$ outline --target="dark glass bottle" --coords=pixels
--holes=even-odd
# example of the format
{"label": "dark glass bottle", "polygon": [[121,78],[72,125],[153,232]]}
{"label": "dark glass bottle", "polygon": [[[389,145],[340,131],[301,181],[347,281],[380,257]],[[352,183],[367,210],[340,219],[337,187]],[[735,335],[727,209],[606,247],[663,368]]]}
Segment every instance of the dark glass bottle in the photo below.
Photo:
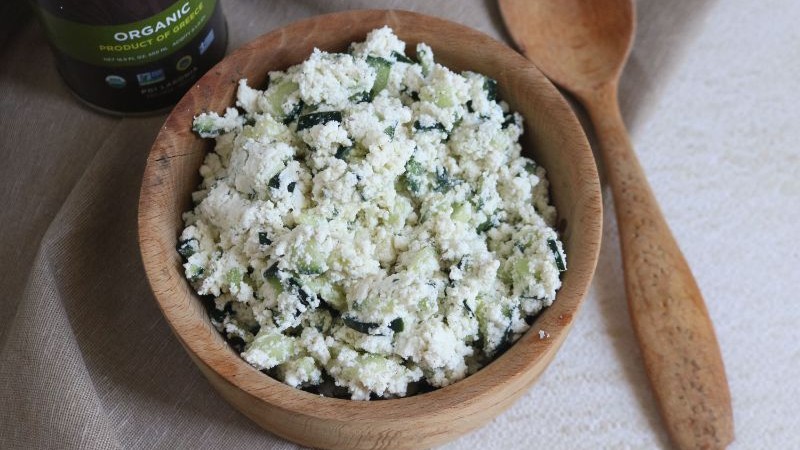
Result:
{"label": "dark glass bottle", "polygon": [[227,26],[218,0],[150,0],[128,1],[90,0],[31,0],[56,56],[58,70],[68,86],[78,97],[95,107],[107,112],[127,114],[144,113],[162,110],[176,103],[194,82],[223,57],[227,46]]}

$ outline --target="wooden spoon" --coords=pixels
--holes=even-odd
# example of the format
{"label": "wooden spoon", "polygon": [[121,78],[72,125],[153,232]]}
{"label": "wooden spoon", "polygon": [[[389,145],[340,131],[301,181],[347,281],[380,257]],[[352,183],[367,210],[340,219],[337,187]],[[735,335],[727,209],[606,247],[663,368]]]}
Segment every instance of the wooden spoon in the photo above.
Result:
{"label": "wooden spoon", "polygon": [[512,36],[521,50],[553,81],[572,93],[586,108],[595,128],[607,177],[612,189],[620,235],[629,312],[639,341],[647,372],[673,443],[680,449],[722,449],[733,440],[733,422],[730,395],[719,347],[702,296],[691,272],[662,214],[633,150],[619,110],[617,99],[618,80],[631,46],[634,33],[634,8],[630,0],[499,0],[500,10]]}

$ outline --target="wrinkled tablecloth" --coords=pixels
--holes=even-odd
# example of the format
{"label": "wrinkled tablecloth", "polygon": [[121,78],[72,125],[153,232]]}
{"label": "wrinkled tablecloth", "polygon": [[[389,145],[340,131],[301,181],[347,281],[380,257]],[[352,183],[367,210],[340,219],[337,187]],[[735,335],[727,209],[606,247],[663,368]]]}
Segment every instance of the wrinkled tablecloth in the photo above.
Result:
{"label": "wrinkled tablecloth", "polygon": [[[162,318],[146,282],[139,255],[136,230],[137,198],[146,155],[164,117],[124,118],[105,116],[82,106],[61,83],[41,29],[23,0],[6,0],[0,7],[0,200],[0,449],[299,448],[258,428],[219,397],[188,358]],[[797,293],[800,280],[800,114],[797,107],[800,66],[800,3],[793,0],[749,1],[677,0],[638,0],[637,43],[624,75],[621,92],[623,112],[639,155],[664,212],[701,286],[719,337],[733,397],[737,435],[733,448],[800,449],[800,306]],[[626,309],[617,231],[607,190],[604,242],[594,283],[570,337],[546,373],[513,407],[486,426],[445,446],[449,449],[527,449],[666,448],[669,444],[648,387]],[[411,9],[461,22],[510,43],[494,0],[402,1],[296,1],[222,0],[230,28],[230,50],[289,21],[331,11],[369,7]]]}

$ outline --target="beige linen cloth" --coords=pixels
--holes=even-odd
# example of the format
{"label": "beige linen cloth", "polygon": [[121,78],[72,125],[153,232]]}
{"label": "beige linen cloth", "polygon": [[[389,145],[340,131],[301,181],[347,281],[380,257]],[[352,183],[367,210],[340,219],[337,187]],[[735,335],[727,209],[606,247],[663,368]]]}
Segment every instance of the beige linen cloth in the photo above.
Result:
{"label": "beige linen cloth", "polygon": [[[146,155],[164,117],[124,118],[105,116],[82,106],[60,82],[40,28],[22,0],[6,0],[0,7],[0,230],[0,449],[299,448],[258,428],[219,397],[192,364],[164,322],[147,285],[139,256],[136,229],[137,198]],[[800,17],[800,3],[793,0],[753,1],[639,0],[637,43],[623,80],[622,103],[638,152],[666,215],[702,287],[722,347],[734,401],[737,436],[734,448],[800,449],[800,303],[796,295],[800,272],[800,172],[798,93],[800,34],[793,18]],[[564,347],[540,380],[509,410],[484,427],[445,446],[450,449],[527,449],[665,448],[669,445],[658,418],[627,317],[615,219],[608,213],[598,271],[585,305]],[[287,22],[316,14],[352,8],[404,8],[448,18],[509,42],[493,0],[450,1],[296,1],[222,0],[230,27],[230,50]],[[614,206],[606,195],[607,213]]]}

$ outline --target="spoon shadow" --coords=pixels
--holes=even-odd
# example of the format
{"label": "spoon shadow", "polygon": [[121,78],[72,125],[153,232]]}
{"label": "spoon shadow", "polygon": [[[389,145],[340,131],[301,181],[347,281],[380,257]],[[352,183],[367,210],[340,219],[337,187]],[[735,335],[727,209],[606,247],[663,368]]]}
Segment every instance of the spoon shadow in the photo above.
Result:
{"label": "spoon shadow", "polygon": [[633,48],[625,67],[620,81],[619,92],[620,108],[629,130],[635,130],[651,111],[650,110],[662,94],[665,83],[674,73],[679,66],[684,55],[686,46],[692,42],[717,0],[674,0],[667,2],[656,0],[636,0],[637,26]]}

